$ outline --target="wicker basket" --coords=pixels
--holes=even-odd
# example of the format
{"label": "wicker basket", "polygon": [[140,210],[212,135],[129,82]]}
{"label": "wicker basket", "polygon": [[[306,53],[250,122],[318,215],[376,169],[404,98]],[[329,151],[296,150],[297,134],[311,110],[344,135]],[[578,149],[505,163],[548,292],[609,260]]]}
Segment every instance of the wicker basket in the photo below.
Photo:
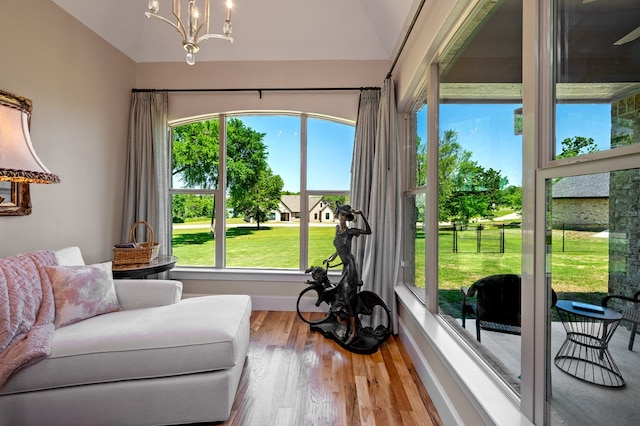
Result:
{"label": "wicker basket", "polygon": [[[149,263],[158,257],[158,253],[160,244],[154,241],[154,234],[150,225],[145,221],[138,221],[133,224],[129,231],[129,242],[133,243],[137,246],[134,248],[120,248],[114,247],[114,257],[113,264],[116,265],[143,264]],[[137,243],[136,238],[136,229],[138,224],[144,224],[147,228],[149,241],[140,243]]]}

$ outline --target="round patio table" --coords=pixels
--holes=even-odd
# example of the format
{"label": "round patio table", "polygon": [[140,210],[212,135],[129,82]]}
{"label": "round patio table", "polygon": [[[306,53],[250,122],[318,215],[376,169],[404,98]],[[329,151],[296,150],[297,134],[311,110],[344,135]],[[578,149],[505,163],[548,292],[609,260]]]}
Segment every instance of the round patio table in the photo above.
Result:
{"label": "round patio table", "polygon": [[565,300],[558,300],[555,307],[566,331],[566,338],[554,359],[555,365],[563,371],[581,380],[598,385],[608,387],[621,387],[625,385],[624,380],[608,349],[608,344],[622,318],[621,314],[613,310],[595,305]]}

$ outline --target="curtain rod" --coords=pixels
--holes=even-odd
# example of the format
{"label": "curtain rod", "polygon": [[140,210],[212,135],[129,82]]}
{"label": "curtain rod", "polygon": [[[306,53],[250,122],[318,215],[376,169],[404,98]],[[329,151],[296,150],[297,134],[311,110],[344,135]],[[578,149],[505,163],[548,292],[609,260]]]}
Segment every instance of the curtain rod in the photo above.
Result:
{"label": "curtain rod", "polygon": [[399,49],[386,77],[387,79],[391,78],[394,69],[405,46],[419,16],[425,3],[425,0],[422,0],[416,11],[416,12],[408,29],[403,40]]}
{"label": "curtain rod", "polygon": [[373,90],[380,90],[380,87],[335,87],[331,88],[325,87],[320,88],[237,88],[215,89],[136,89],[132,89],[132,93],[139,92],[154,92],[158,91],[175,92],[247,92],[258,92],[261,99],[263,92],[274,91],[300,91],[298,92],[307,91],[358,91],[370,89]]}

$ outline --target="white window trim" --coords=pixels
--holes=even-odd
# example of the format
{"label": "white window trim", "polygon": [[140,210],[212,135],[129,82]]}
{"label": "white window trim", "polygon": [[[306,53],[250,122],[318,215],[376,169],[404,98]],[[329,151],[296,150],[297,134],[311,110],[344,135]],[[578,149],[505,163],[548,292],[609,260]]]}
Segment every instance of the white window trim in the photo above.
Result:
{"label": "white window trim", "polygon": [[[216,220],[214,232],[218,235],[225,235],[226,228],[226,198],[223,193],[227,185],[226,164],[226,132],[227,118],[235,118],[249,115],[264,116],[286,116],[299,117],[300,123],[300,210],[308,212],[308,197],[312,195],[343,196],[350,196],[349,191],[339,190],[307,190],[307,175],[308,153],[307,149],[308,135],[307,129],[308,118],[318,119],[355,127],[356,122],[337,117],[320,114],[290,111],[272,111],[250,110],[241,112],[223,113],[213,113],[201,116],[170,121],[169,130],[174,127],[203,120],[219,120],[219,161],[218,168],[226,173],[219,173],[218,189],[169,188],[169,194],[213,194],[215,202],[215,216],[225,218],[225,220]],[[226,268],[226,238],[216,238],[215,243],[215,266],[187,266],[174,268],[169,275],[173,278],[202,280],[223,279],[230,281],[243,281],[250,279],[257,281],[293,281],[292,275],[298,283],[301,277],[306,277],[305,271],[309,266],[308,258],[309,222],[309,214],[304,214],[299,217],[300,232],[299,269],[295,270],[270,268]],[[270,278],[266,279],[254,279],[258,276]],[[171,181],[171,168],[167,172]],[[172,215],[168,214],[169,220],[172,220]],[[170,235],[169,240],[170,247],[172,239]],[[167,207],[171,212],[171,204]]]}

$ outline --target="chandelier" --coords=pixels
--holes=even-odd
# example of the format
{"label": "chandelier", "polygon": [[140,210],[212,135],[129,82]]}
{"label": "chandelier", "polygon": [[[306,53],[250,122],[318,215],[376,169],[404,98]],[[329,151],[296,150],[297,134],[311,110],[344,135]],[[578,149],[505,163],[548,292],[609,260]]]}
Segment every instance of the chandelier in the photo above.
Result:
{"label": "chandelier", "polygon": [[[227,9],[225,22],[223,26],[223,34],[213,34],[209,33],[210,14],[210,0],[204,0],[204,18],[200,23],[200,13],[195,0],[188,0],[188,16],[185,24],[181,18],[181,0],[172,0],[173,4],[172,13],[176,19],[175,23],[157,14],[159,10],[159,0],[149,0],[148,5],[149,11],[145,12],[146,18],[154,17],[169,24],[177,30],[183,38],[182,42],[183,46],[186,51],[186,63],[190,65],[195,65],[195,58],[194,54],[199,51],[199,43],[204,40],[212,38],[216,38],[233,42],[231,35],[232,30],[231,23],[231,16],[232,0],[227,0],[226,5]],[[205,34],[199,35],[203,27],[205,30]]]}

